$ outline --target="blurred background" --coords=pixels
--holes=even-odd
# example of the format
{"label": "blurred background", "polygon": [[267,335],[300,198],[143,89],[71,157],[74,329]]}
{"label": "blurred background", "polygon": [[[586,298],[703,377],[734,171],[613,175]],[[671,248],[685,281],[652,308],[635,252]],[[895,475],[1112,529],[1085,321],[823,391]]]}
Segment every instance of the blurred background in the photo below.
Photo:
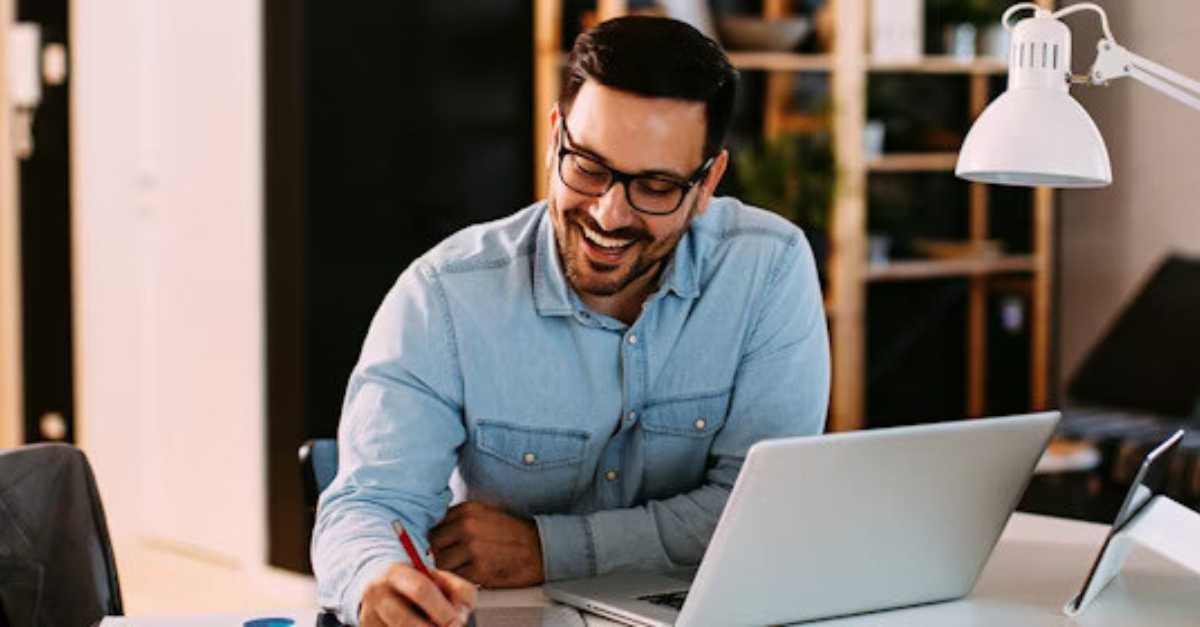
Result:
{"label": "blurred background", "polygon": [[[541,162],[565,54],[578,32],[606,17],[637,11],[686,19],[721,41],[743,77],[729,146],[733,163],[719,190],[780,213],[804,228],[820,259],[835,366],[829,429],[859,429],[1062,408],[1067,418],[1020,508],[1092,520],[1110,520],[1139,452],[1170,428],[1189,425],[1200,415],[1200,215],[1194,190],[1200,127],[1195,112],[1132,82],[1071,90],[1095,120],[1109,147],[1115,182],[1107,189],[1058,191],[973,185],[952,176],[958,148],[974,117],[1006,87],[1008,41],[998,19],[1009,3],[996,0],[535,0],[331,3],[302,0],[0,0],[0,353],[0,448],[41,441],[73,442],[89,454],[109,519],[129,613],[289,607],[314,603],[307,551],[311,514],[304,505],[296,449],[307,439],[335,436],[342,396],[371,316],[400,271],[438,241],[468,224],[505,216],[541,198],[547,179]],[[1193,77],[1200,76],[1200,4],[1187,0],[1138,2],[1102,1],[1121,45]],[[1200,505],[1200,441],[1188,439],[1172,469],[1172,494],[1190,507]],[[1076,73],[1089,67],[1101,29],[1091,17],[1070,17]]]}

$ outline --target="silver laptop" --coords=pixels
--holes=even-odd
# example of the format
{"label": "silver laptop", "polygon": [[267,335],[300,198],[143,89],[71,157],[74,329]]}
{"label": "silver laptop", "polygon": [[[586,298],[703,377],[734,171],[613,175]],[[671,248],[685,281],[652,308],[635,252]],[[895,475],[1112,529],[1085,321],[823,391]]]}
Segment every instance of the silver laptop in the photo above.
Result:
{"label": "silver laptop", "polygon": [[1027,415],[764,441],[752,446],[694,579],[689,573],[623,574],[547,584],[544,589],[552,599],[632,625],[720,626],[777,624],[869,612],[959,598],[969,593],[1026,486],[1060,418],[1058,411]]}

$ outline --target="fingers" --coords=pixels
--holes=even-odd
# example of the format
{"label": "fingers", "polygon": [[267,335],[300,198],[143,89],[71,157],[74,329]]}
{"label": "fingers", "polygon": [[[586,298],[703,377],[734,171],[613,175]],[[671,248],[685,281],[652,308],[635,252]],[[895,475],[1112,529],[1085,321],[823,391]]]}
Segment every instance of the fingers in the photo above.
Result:
{"label": "fingers", "polygon": [[445,571],[457,571],[464,566],[471,562],[473,555],[468,544],[464,543],[457,543],[443,550],[439,550],[436,555],[435,561],[438,568]]}
{"label": "fingers", "polygon": [[435,626],[409,604],[396,596],[389,595],[383,597],[373,607],[377,623],[363,623],[363,627],[374,624],[389,627],[406,627],[410,626],[433,627]]}
{"label": "fingers", "polygon": [[431,530],[429,537],[432,550],[436,552],[440,552],[461,541],[465,533],[463,527],[465,521],[461,517],[452,521],[444,521]]}
{"label": "fingers", "polygon": [[433,574],[440,587],[447,592],[451,600],[456,606],[471,609],[475,607],[477,601],[478,587],[469,581],[453,573],[442,570],[436,570]]}
{"label": "fingers", "polygon": [[435,581],[425,576],[407,564],[397,564],[388,573],[387,580],[393,590],[423,612],[435,625],[449,625],[459,617],[460,612],[443,593]]}

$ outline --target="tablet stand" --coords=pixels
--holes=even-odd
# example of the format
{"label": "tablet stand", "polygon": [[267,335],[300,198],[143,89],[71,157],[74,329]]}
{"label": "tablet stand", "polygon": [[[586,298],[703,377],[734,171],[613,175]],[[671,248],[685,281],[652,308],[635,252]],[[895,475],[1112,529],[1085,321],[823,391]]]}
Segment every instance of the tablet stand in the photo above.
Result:
{"label": "tablet stand", "polygon": [[1064,608],[1064,613],[1073,617],[1082,613],[1120,571],[1133,546],[1141,546],[1200,576],[1200,514],[1164,496],[1156,496],[1119,531],[1113,535],[1105,547],[1094,572],[1087,582],[1082,594],[1070,600]]}

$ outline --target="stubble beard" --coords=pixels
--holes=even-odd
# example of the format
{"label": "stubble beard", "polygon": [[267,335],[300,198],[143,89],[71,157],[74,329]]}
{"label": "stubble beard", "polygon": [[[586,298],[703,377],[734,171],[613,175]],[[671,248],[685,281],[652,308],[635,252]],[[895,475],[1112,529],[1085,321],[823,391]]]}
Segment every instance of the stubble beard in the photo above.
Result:
{"label": "stubble beard", "polygon": [[[630,285],[647,274],[661,270],[664,261],[674,250],[691,220],[695,207],[695,202],[689,209],[688,220],[680,231],[664,240],[653,240],[650,234],[643,231],[641,239],[642,247],[630,268],[621,275],[607,276],[618,271],[618,267],[598,263],[586,257],[579,241],[583,234],[572,236],[572,231],[583,228],[579,225],[583,208],[565,210],[560,214],[554,199],[550,198],[548,202],[551,215],[555,222],[555,236],[561,262],[568,282],[578,293],[602,297],[617,295]],[[592,220],[590,225],[594,230],[597,226]]]}

